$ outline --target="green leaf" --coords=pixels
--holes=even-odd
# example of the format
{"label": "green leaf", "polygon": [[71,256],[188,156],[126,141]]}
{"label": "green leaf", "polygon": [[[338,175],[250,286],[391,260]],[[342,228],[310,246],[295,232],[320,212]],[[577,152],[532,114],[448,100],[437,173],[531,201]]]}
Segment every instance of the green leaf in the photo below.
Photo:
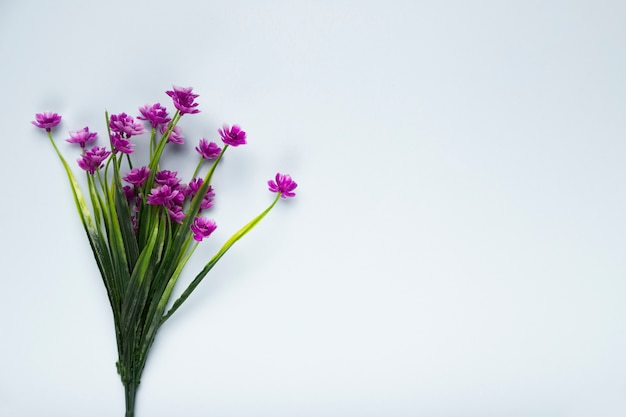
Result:
{"label": "green leaf", "polygon": [[[62,163],[68,178],[76,206],[80,218],[87,235],[91,247],[99,269],[107,287],[109,290],[109,284],[112,277],[112,268],[110,256],[106,242],[106,238],[95,225],[92,218],[88,207],[81,191],[78,183],[65,159],[63,157],[53,140],[51,135],[49,134],[50,141],[57,155]],[[111,293],[109,298],[111,299]]]}
{"label": "green leaf", "polygon": [[136,236],[132,225],[130,209],[121,184],[121,178],[119,168],[116,163],[114,172],[113,191],[114,205],[117,216],[117,220],[122,243],[126,252],[126,256],[128,264],[131,270],[134,266],[139,256],[139,249],[137,243]]}
{"label": "green leaf", "polygon": [[159,228],[157,223],[153,229],[148,242],[142,251],[132,272],[124,295],[121,312],[122,326],[124,334],[135,327],[138,322],[138,318],[141,317],[148,295],[150,286],[156,265],[153,258],[159,253],[162,247],[163,243],[164,228]]}
{"label": "green leaf", "polygon": [[161,324],[165,322],[185,301],[208,273],[227,251],[240,239],[253,229],[271,210],[276,204],[281,194],[277,194],[276,198],[266,209],[244,226],[230,238],[214,256],[204,267],[198,275],[194,279],[183,293],[174,303],[172,307],[162,319]]}

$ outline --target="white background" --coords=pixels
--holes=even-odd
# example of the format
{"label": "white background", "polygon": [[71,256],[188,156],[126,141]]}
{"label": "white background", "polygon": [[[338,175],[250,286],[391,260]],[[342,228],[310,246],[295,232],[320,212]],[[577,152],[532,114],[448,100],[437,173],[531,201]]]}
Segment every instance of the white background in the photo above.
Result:
{"label": "white background", "polygon": [[215,140],[221,123],[240,123],[248,133],[249,145],[229,150],[215,176],[217,233],[197,251],[188,276],[196,272],[230,235],[272,201],[264,183],[278,171],[289,173],[299,183],[297,199],[282,202],[254,231],[232,249],[173,318],[160,330],[138,392],[137,416],[437,416],[626,416],[626,164],[626,3],[619,1],[147,1],[3,1],[0,5],[0,78],[3,82],[1,174],[3,179],[1,212],[0,416],[122,416],[124,391],[115,370],[116,353],[111,313],[61,166],[43,132],[28,123],[46,109],[64,115],[54,137],[72,165],[78,150],[63,141],[69,132],[85,126],[104,134],[104,110],[137,114],[138,106],[159,101],[172,108],[165,91],[173,85],[194,86],[202,112],[181,121],[188,145],[168,155],[172,168],[189,174],[196,162],[193,147],[201,136]]}

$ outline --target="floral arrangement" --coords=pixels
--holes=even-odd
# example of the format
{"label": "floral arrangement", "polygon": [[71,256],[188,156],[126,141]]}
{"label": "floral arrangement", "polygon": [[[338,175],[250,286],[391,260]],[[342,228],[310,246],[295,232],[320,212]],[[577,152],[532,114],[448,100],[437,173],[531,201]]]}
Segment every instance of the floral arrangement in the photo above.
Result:
{"label": "floral arrangement", "polygon": [[[119,358],[116,365],[125,389],[126,417],[134,416],[136,394],[149,352],[159,329],[186,300],[207,274],[231,247],[258,224],[282,198],[293,197],[297,185],[289,175],[278,173],[268,183],[269,188],[276,196],[271,204],[233,235],[206,264],[177,299],[171,303],[174,287],[184,268],[200,242],[209,237],[217,228],[216,222],[204,215],[213,205],[214,192],[211,181],[217,166],[227,149],[247,144],[247,134],[237,125],[224,125],[218,132],[224,147],[202,138],[195,149],[199,155],[199,161],[190,181],[184,183],[176,171],[161,169],[160,162],[168,146],[183,145],[184,139],[178,124],[183,116],[199,113],[196,94],[189,88],[174,87],[168,94],[176,110],[171,118],[166,108],[157,103],[139,108],[140,115],[135,118],[125,113],[106,115],[108,140],[110,147],[88,146],[97,140],[98,135],[87,127],[69,133],[68,142],[81,148],[78,166],[85,171],[90,205],[86,200],[77,180],[54,140],[51,132],[61,121],[61,116],[51,112],[36,114],[35,126],[45,130],[67,174],[78,213],[85,230],[105,287],[112,310]],[[149,156],[139,163],[131,138],[150,133]],[[199,176],[205,165],[209,165],[207,172]]]}

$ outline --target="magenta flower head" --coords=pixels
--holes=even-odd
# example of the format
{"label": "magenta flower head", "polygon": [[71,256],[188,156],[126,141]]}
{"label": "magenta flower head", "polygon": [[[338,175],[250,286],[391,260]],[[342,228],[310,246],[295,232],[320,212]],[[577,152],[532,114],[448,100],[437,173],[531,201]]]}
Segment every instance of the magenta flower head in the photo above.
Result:
{"label": "magenta flower head", "polygon": [[78,165],[84,170],[93,175],[95,171],[103,167],[103,163],[106,159],[112,152],[106,150],[106,148],[94,147],[91,149],[86,151],[78,160]]}
{"label": "magenta flower head", "polygon": [[214,206],[213,196],[214,197],[215,196],[215,192],[213,190],[212,186],[209,186],[209,188],[207,192],[204,196],[202,201],[200,205],[200,211],[208,209]]}
{"label": "magenta flower head", "polygon": [[140,122],[136,122],[133,117],[128,115],[125,113],[121,113],[117,115],[111,115],[109,125],[110,129],[114,132],[120,134],[121,137],[128,138],[132,136],[140,135],[144,133],[144,127]]}
{"label": "magenta flower head", "polygon": [[127,185],[123,187],[123,191],[127,200],[128,203],[130,204],[133,199],[135,199],[136,195],[136,191],[135,188]]}
{"label": "magenta flower head", "polygon": [[168,213],[171,220],[175,221],[177,223],[182,224],[182,220],[186,217],[180,206],[175,205],[167,209]]}
{"label": "magenta flower head", "polygon": [[74,132],[69,131],[70,137],[66,142],[77,144],[79,144],[84,150],[86,143],[94,142],[97,138],[97,132],[89,132],[88,126],[82,129]]}
{"label": "magenta flower head", "polygon": [[167,185],[162,185],[151,190],[150,194],[147,197],[147,204],[154,205],[161,205],[166,207],[170,207],[174,206],[173,201],[180,192]]}
{"label": "magenta flower head", "polygon": [[215,230],[217,226],[214,220],[203,217],[195,217],[193,222],[190,226],[191,231],[193,232],[193,237],[195,241],[201,242],[205,238],[209,237]]}
{"label": "magenta flower head", "polygon": [[179,110],[180,114],[192,114],[199,113],[199,110],[197,109],[198,103],[195,103],[195,100],[199,95],[192,93],[192,87],[180,87],[174,86],[172,91],[166,91],[166,94],[172,98],[175,107]]}
{"label": "magenta flower head", "polygon": [[145,165],[140,168],[134,168],[125,176],[123,178],[125,181],[136,186],[141,186],[147,179],[149,177],[150,171]]}
{"label": "magenta flower head", "polygon": [[[203,183],[203,179],[198,177],[199,178],[193,178],[185,189],[185,196],[190,198],[192,199],[201,187]],[[209,188],[211,187],[210,185]]]}
{"label": "magenta flower head", "polygon": [[177,177],[178,171],[162,170],[155,174],[155,178],[154,180],[156,184],[161,185],[167,185],[175,189],[177,188],[181,181],[181,179]]}
{"label": "magenta flower head", "polygon": [[280,193],[281,198],[292,197],[296,195],[293,191],[297,186],[297,183],[293,181],[289,175],[277,173],[274,180],[268,180],[269,190],[276,193]]}
{"label": "magenta flower head", "polygon": [[217,129],[224,143],[235,147],[241,145],[246,144],[246,132],[242,130],[239,125],[233,125],[232,128],[225,123],[221,129]]}
{"label": "magenta flower head", "polygon": [[[179,126],[175,126],[172,130],[169,137],[168,137],[167,141],[170,142],[177,144],[184,144],[184,137],[182,131],[182,130]],[[159,129],[160,133],[163,134],[168,130],[168,126],[166,125],[161,125]]]}
{"label": "magenta flower head", "polygon": [[218,157],[222,149],[214,142],[209,142],[206,138],[201,138],[199,144],[199,146],[195,148],[198,153],[205,159],[214,159]]}
{"label": "magenta flower head", "polygon": [[35,115],[36,120],[30,122],[34,125],[39,128],[45,129],[48,132],[50,132],[52,127],[56,126],[61,122],[62,117],[56,113],[48,112],[40,113]]}
{"label": "magenta flower head", "polygon": [[113,133],[110,138],[111,140],[111,144],[113,149],[113,153],[117,153],[120,152],[124,154],[131,154],[135,151],[133,150],[134,144],[131,143],[129,139],[123,137],[117,133]]}
{"label": "magenta flower head", "polygon": [[154,129],[161,125],[166,125],[171,119],[168,115],[166,108],[162,107],[159,102],[155,104],[151,105],[146,104],[145,106],[139,108],[139,110],[142,115],[137,117],[137,119],[142,120],[149,121]]}

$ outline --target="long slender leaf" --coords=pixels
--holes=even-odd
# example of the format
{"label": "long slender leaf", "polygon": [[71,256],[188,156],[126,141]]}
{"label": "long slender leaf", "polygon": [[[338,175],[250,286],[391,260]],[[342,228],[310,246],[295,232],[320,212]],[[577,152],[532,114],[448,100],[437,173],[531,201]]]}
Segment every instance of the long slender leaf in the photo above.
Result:
{"label": "long slender leaf", "polygon": [[162,317],[161,324],[165,322],[185,301],[208,273],[227,251],[240,239],[253,229],[271,210],[276,204],[280,196],[278,193],[274,201],[266,209],[244,226],[230,238],[205,266],[189,285],[183,293],[174,303],[171,309]]}
{"label": "long slender leaf", "polygon": [[129,280],[122,304],[122,318],[123,330],[125,333],[135,325],[138,317],[140,317],[147,299],[151,278],[154,272],[155,266],[153,259],[153,252],[158,251],[163,239],[163,228],[155,227],[152,232],[148,243],[140,255]]}
{"label": "long slender leaf", "polygon": [[139,249],[137,243],[136,236],[132,225],[130,209],[125,195],[121,185],[121,181],[119,169],[117,165],[114,166],[114,180],[112,186],[112,192],[114,200],[114,205],[117,215],[120,233],[124,248],[126,252],[126,257],[129,266],[131,270],[136,263],[139,256]]}

